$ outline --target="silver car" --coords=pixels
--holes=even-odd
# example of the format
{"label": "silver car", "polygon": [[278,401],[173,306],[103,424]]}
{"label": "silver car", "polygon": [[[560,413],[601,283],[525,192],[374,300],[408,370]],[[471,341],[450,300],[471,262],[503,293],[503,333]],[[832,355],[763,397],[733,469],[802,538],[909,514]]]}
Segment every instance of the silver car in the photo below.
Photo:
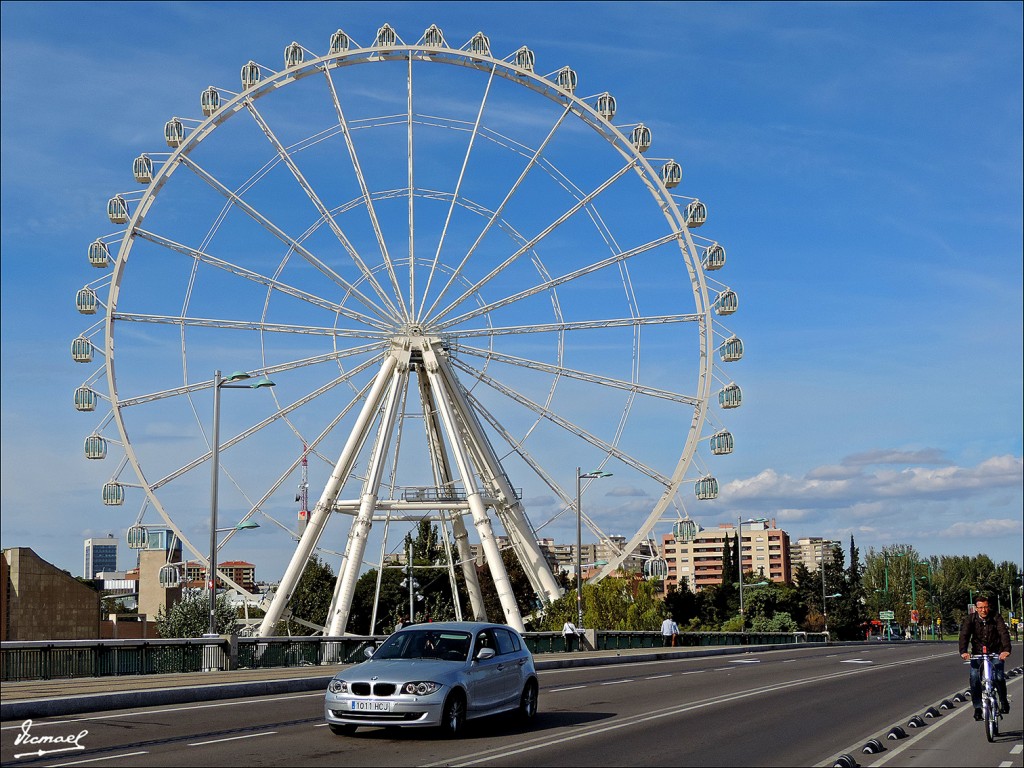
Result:
{"label": "silver car", "polygon": [[447,622],[412,625],[391,635],[366,661],[339,672],[329,684],[325,700],[325,719],[332,732],[340,735],[353,733],[358,726],[440,727],[447,736],[457,736],[462,730],[466,720],[504,712],[516,712],[525,725],[535,717],[538,705],[538,683],[533,658],[523,639],[516,631],[505,625],[468,622]]}

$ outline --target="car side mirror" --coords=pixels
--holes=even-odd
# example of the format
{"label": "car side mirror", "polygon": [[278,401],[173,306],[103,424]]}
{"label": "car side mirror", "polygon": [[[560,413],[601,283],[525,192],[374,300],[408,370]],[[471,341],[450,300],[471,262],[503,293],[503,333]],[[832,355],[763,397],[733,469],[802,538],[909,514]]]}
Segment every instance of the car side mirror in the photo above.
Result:
{"label": "car side mirror", "polygon": [[492,658],[496,655],[495,649],[488,647],[484,647],[479,650],[476,657],[477,660],[480,661]]}
{"label": "car side mirror", "polygon": [[374,649],[370,647],[366,647],[363,651],[363,655],[368,659],[372,657],[374,653]]}

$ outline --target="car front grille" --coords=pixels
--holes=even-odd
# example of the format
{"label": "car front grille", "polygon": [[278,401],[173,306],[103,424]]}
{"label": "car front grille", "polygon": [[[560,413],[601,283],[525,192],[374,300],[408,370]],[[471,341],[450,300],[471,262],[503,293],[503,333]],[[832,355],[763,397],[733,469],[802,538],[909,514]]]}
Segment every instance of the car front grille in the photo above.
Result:
{"label": "car front grille", "polygon": [[[397,689],[397,685],[390,683],[376,683],[372,685],[372,694],[381,697],[389,697],[395,695]],[[367,696],[371,695],[371,684],[364,682],[356,682],[351,684],[351,691],[353,695],[360,696]]]}

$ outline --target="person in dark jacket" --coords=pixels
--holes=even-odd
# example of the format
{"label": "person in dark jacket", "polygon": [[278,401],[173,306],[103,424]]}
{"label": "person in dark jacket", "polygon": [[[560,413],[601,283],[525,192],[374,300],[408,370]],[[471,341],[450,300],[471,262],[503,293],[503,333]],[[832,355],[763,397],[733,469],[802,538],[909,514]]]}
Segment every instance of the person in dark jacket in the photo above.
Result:
{"label": "person in dark jacket", "polygon": [[1011,647],[1009,632],[1004,619],[999,613],[991,613],[987,596],[979,595],[975,601],[975,612],[966,619],[961,627],[959,639],[959,650],[962,658],[970,661],[970,690],[975,711],[974,716],[975,720],[982,720],[980,661],[970,657],[984,652],[998,654],[999,658],[993,664],[994,683],[1000,699],[1000,712],[1006,715],[1009,711],[1009,707],[1004,667],[1004,661],[1010,655]]}

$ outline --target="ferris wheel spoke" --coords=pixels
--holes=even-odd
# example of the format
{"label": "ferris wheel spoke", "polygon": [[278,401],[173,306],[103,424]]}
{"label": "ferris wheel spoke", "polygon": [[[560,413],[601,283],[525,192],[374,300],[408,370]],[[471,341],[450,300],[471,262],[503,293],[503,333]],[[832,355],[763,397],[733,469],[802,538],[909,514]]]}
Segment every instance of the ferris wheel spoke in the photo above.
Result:
{"label": "ferris wheel spoke", "polygon": [[507,335],[560,332],[578,330],[589,330],[622,327],[633,327],[638,328],[642,326],[691,322],[702,322],[703,316],[696,314],[677,314],[640,317],[616,318],[601,320],[572,321],[564,322],[509,326],[499,326],[465,330],[461,329],[453,335],[458,339],[487,337]]}
{"label": "ferris wheel spoke", "polygon": [[[447,281],[439,294],[425,314],[428,316],[432,314],[455,280],[459,278],[465,265],[493,226],[500,218],[507,205],[523,183],[529,173],[535,166],[566,117],[571,114],[571,104],[568,104],[551,128],[545,138],[534,152],[519,176],[507,192],[504,199],[490,216],[484,227]],[[429,287],[429,283],[424,295],[425,300]]]}
{"label": "ferris wheel spoke", "polygon": [[[423,295],[423,304],[427,299],[433,277],[438,267],[442,250],[445,242],[448,230],[461,190],[466,171],[476,140],[479,136],[481,123],[496,69],[492,67],[478,108],[476,117],[463,158],[461,167],[442,228],[437,247],[431,266],[428,272],[427,280]],[[432,310],[450,284],[452,279],[456,279],[461,266],[456,271],[442,290],[441,295],[435,300],[427,314]],[[470,257],[473,247],[463,259],[462,264]]]}
{"label": "ferris wheel spoke", "polygon": [[[310,393],[263,419],[234,437],[219,443],[221,452],[251,437],[278,420],[292,413],[338,386],[348,382],[352,377],[365,370],[380,360],[379,358],[367,361],[341,376],[336,377]],[[150,485],[151,489],[156,490],[209,460],[212,456],[212,450],[196,458],[185,465]],[[344,411],[350,410],[360,399],[359,394],[352,398]]]}
{"label": "ferris wheel spoke", "polygon": [[[537,534],[574,506],[574,500],[554,479],[550,474],[523,444],[521,440],[517,440],[500,422],[471,392],[467,392],[468,399],[500,437],[508,444],[510,448],[562,502],[566,506],[546,521],[533,527]],[[581,512],[581,521],[604,541],[608,537],[586,512]]]}
{"label": "ferris wheel spoke", "polygon": [[[180,160],[200,178],[257,222],[327,277],[345,290],[387,322],[387,317],[378,306],[355,287],[276,225],[203,169],[188,156],[183,155]],[[366,278],[376,289],[380,298],[392,312],[396,311],[381,287],[372,277]]]}
{"label": "ferris wheel spoke", "polygon": [[[374,207],[372,197],[362,170],[349,125],[340,102],[334,82],[329,70],[325,68],[324,71],[331,97],[358,185],[365,204],[384,264],[396,293],[397,300],[402,302],[402,297],[393,263],[388,250],[381,226]],[[400,314],[390,301],[386,301],[394,315],[408,317],[408,313]],[[378,291],[383,291],[371,273],[368,277],[377,287]]]}
{"label": "ferris wheel spoke", "polygon": [[382,331],[340,329],[332,327],[318,326],[306,326],[264,322],[158,315],[135,313],[115,312],[110,314],[114,320],[172,325],[184,327],[198,327],[265,332],[270,333],[282,333],[362,339],[388,339],[390,335]]}
{"label": "ferris wheel spoke", "polygon": [[608,257],[558,277],[541,282],[530,288],[511,295],[503,299],[488,303],[439,324],[438,328],[445,329],[517,302],[614,265],[624,262],[648,251],[679,239],[680,232],[672,232],[633,249],[615,253]]}
{"label": "ferris wheel spoke", "polygon": [[415,154],[413,141],[414,137],[413,123],[413,71],[412,66],[413,58],[410,54],[407,59],[407,84],[406,88],[407,104],[406,110],[407,162],[407,214],[408,218],[407,233],[409,292],[409,301],[407,319],[415,318],[415,226],[414,219],[415,215],[414,204],[415,200],[414,167]]}
{"label": "ferris wheel spoke", "polygon": [[[313,188],[298,167],[289,151],[285,148],[256,107],[252,100],[246,101],[246,107],[277,153],[311,201],[321,216],[364,277],[375,289],[379,297],[394,310],[383,288],[376,280],[371,271]],[[393,286],[398,292],[397,280]],[[393,272],[388,272],[394,277]],[[399,299],[401,294],[397,292]]]}
{"label": "ferris wheel spoke", "polygon": [[558,415],[546,407],[537,403],[523,394],[500,382],[480,370],[476,369],[457,359],[453,359],[452,363],[475,379],[487,385],[499,393],[540,416],[559,427],[575,435],[591,445],[612,456],[666,487],[671,483],[670,479],[621,450],[616,446],[605,441],[579,426]]}
{"label": "ferris wheel spoke", "polygon": [[617,389],[637,394],[689,405],[697,405],[701,402],[699,398],[609,377],[520,357],[501,353],[490,350],[460,345],[458,349],[459,354],[467,354],[490,361],[494,361],[575,379],[598,385]]}
{"label": "ferris wheel spoke", "polygon": [[[372,381],[366,383],[346,407],[337,412],[324,429],[310,442],[304,442],[304,449],[255,502],[250,503],[252,511],[262,510],[262,508],[281,487],[291,474],[301,465],[304,458],[310,455],[319,456],[327,463],[331,463],[317,451],[317,447],[327,438],[355,405],[360,402],[372,385]],[[264,516],[280,528],[285,531],[293,538],[297,538],[288,527],[282,524],[270,514],[263,512]],[[239,491],[244,494],[244,489],[239,487]]]}
{"label": "ferris wheel spoke", "polygon": [[[380,356],[379,352],[380,346],[379,342],[374,343],[295,360],[264,367],[262,370],[268,377],[275,374],[330,362],[336,362],[345,358],[377,351],[378,355],[374,357],[374,361],[379,360]],[[175,397],[210,388],[213,383],[211,379],[191,384],[118,400],[118,407],[123,408],[129,408],[151,402]]]}
{"label": "ferris wheel spoke", "polygon": [[581,198],[571,207],[487,274],[432,318],[444,317],[468,298],[478,293],[482,287],[501,274],[515,262],[577,213],[585,208],[597,197],[636,165],[637,160],[632,160],[623,166],[592,191]]}
{"label": "ferris wheel spoke", "polygon": [[184,255],[197,261],[238,276],[255,283],[269,287],[276,291],[355,321],[383,330],[388,327],[376,318],[352,310],[340,304],[328,301],[308,292],[262,274],[231,263],[194,248],[182,244],[158,234],[141,229],[136,229],[134,234],[148,241]]}

